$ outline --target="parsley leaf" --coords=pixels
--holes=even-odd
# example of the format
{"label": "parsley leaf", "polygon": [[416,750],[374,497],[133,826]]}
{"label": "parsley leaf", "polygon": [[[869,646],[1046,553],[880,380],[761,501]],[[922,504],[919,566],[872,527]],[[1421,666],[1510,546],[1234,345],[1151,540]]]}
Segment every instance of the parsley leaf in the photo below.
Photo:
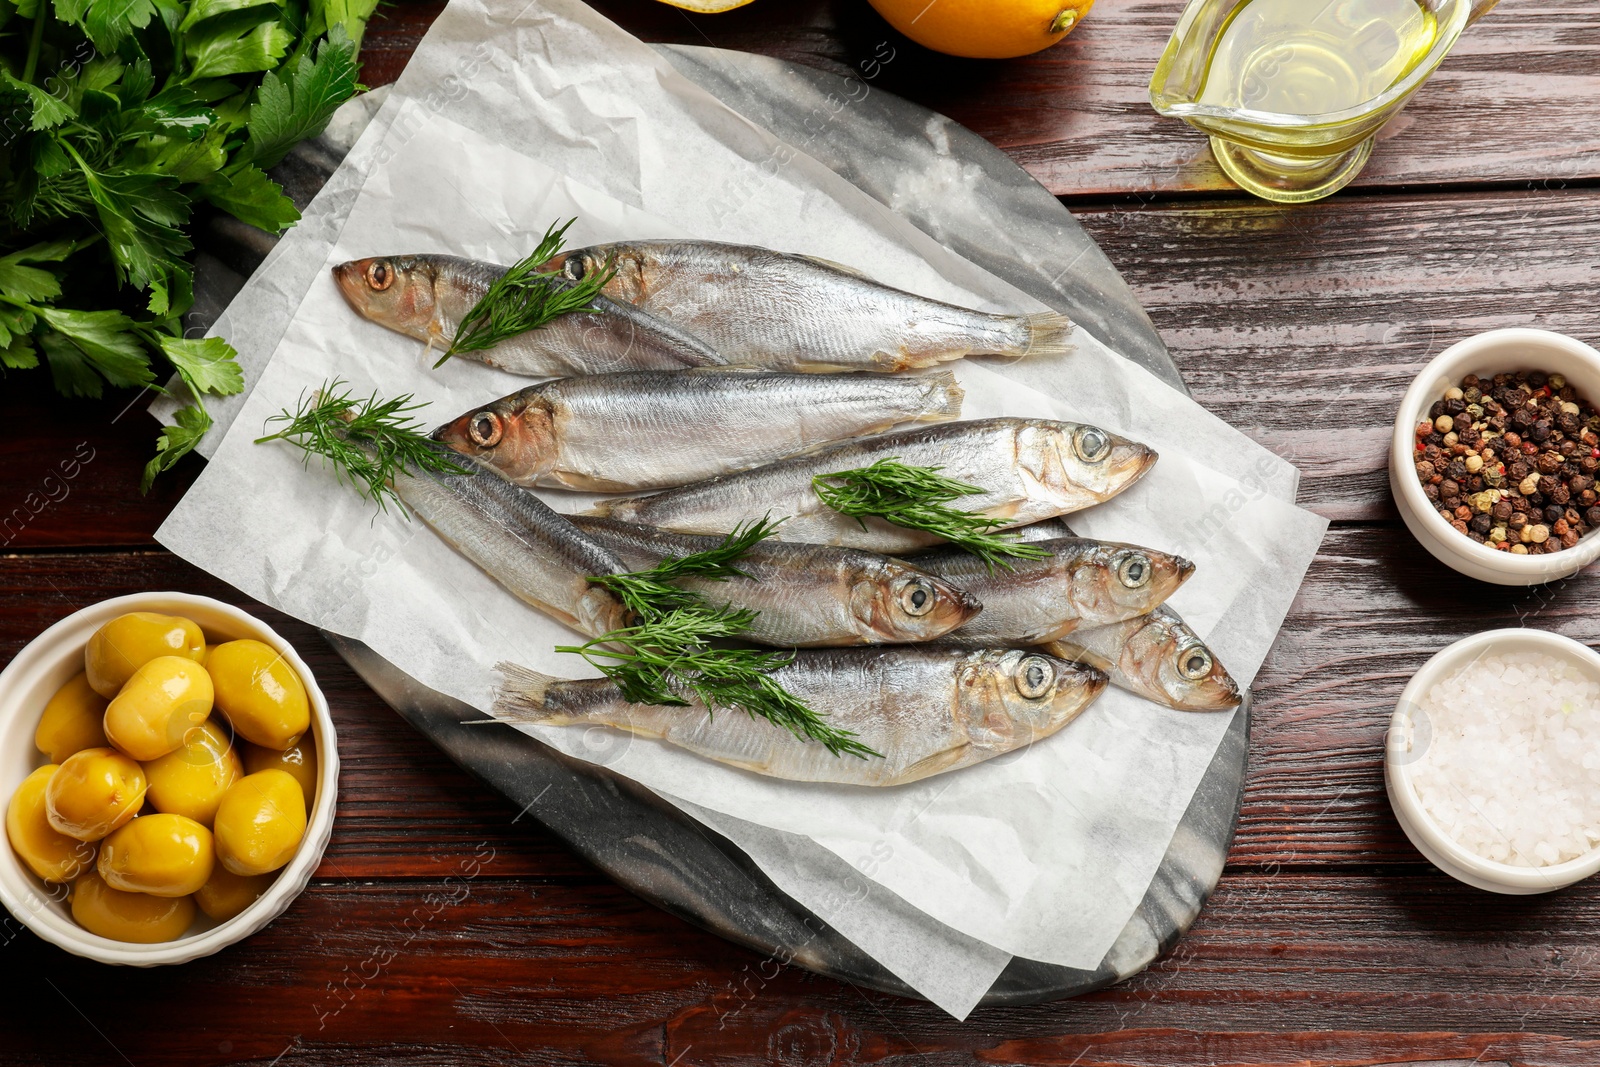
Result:
{"label": "parsley leaf", "polygon": [[30,130],[39,131],[55,127],[68,120],[76,117],[76,112],[67,102],[40,87],[20,80],[7,73],[0,73],[0,79],[7,89],[22,93],[26,97],[31,111]]}
{"label": "parsley leaf", "polygon": [[193,339],[164,336],[158,338],[161,349],[190,388],[197,393],[212,393],[220,395],[236,394],[242,391],[244,382],[242,371],[235,359],[237,353],[226,341],[219,337]]}
{"label": "parsley leaf", "polygon": [[153,0],[88,0],[87,9],[82,18],[82,25],[97,49],[107,53],[113,52],[124,38],[148,25],[156,10]]}
{"label": "parsley leaf", "polygon": [[335,26],[314,53],[302,55],[286,79],[275,71],[264,77],[248,116],[249,140],[244,149],[251,161],[264,169],[276,165],[298,141],[321,134],[336,108],[356,90],[355,46],[343,30]]}
{"label": "parsley leaf", "polygon": [[[59,338],[78,351],[113,387],[146,386],[154,382],[154,374],[131,319],[116,310],[84,311],[37,306],[36,313],[54,332],[46,334],[43,339],[53,364],[57,356],[55,339]],[[98,383],[92,395],[99,396]]]}
{"label": "parsley leaf", "polygon": [[200,27],[189,35],[185,49],[192,63],[187,81],[245,73],[272,70],[283,56],[292,42],[291,34],[275,21],[259,22],[242,31],[232,28],[226,18]]}
{"label": "parsley leaf", "polygon": [[141,480],[141,492],[147,492],[157,475],[171,468],[184,456],[191,452],[212,425],[212,419],[199,403],[179,408],[174,414],[175,424],[164,426],[158,439],[156,455],[146,464]]}
{"label": "parsley leaf", "polygon": [[292,201],[282,191],[258,166],[248,164],[231,174],[218,172],[199,186],[199,193],[208,201],[247,223],[273,233],[283,230],[301,217]]}

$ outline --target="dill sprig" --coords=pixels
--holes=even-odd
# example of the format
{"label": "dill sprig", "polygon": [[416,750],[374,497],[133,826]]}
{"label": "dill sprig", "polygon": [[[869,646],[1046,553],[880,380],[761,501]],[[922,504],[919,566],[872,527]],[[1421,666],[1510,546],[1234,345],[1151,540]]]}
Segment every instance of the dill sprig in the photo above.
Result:
{"label": "dill sprig", "polygon": [[440,366],[454,355],[490,348],[508,339],[546,324],[565,313],[596,311],[593,303],[615,272],[609,261],[605,267],[575,282],[562,277],[559,271],[540,271],[540,267],[562,249],[564,234],[576,219],[571,219],[561,226],[552,225],[534,251],[494,281],[463,319],[449,347],[434,366]]}
{"label": "dill sprig", "polygon": [[579,655],[616,684],[626,700],[633,703],[688,707],[692,696],[713,716],[717,710],[734,709],[769,720],[803,740],[821,742],[834,756],[882,757],[858,739],[855,732],[830,726],[816,712],[770,677],[772,672],[793,661],[793,653],[711,646],[710,641],[737,637],[746,631],[755,613],[726,607],[711,609],[701,605],[675,609],[638,625],[606,633],[582,645],[559,646],[555,651]]}
{"label": "dill sprig", "polygon": [[640,619],[648,620],[678,609],[703,605],[703,598],[698,594],[670,584],[681,578],[695,577],[723,582],[731,577],[750,577],[733,564],[758,543],[772,536],[783,520],[772,521],[769,516],[760,520],[738,526],[715,548],[678,557],[670,556],[647,570],[611,575],[590,577],[590,581],[609,589]]}
{"label": "dill sprig", "polygon": [[948,506],[952,500],[985,491],[981,488],[940,475],[943,467],[909,466],[892,457],[881,459],[867,467],[814,476],[812,485],[820,500],[831,509],[851,517],[877,516],[897,526],[929,532],[982,558],[992,573],[995,566],[1010,569],[1008,558],[1042,559],[1048,554],[1039,547],[1018,541],[1014,535],[998,535],[994,531],[1009,524],[1004,520]]}
{"label": "dill sprig", "polygon": [[425,407],[409,394],[381,401],[375,392],[363,400],[355,398],[342,380],[333,380],[312,394],[303,394],[294,413],[286,409],[267,419],[267,425],[282,423],[285,428],[256,440],[257,445],[283,439],[303,449],[307,466],[313,454],[321,457],[325,466],[331,466],[340,481],[347,481],[362,495],[386,510],[391,499],[404,515],[408,513],[392,485],[394,477],[420,471],[435,473],[462,473],[466,469],[453,460],[453,455],[434,444],[410,413]]}

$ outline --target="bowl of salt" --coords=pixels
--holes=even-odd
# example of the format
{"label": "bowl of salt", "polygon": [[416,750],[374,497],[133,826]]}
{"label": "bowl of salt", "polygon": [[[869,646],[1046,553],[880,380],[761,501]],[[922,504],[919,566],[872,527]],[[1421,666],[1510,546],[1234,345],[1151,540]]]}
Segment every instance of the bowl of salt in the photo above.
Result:
{"label": "bowl of salt", "polygon": [[1474,887],[1505,894],[1535,894],[1562,888],[1600,871],[1600,654],[1568,637],[1520,628],[1487,631],[1451,644],[1427,662],[1402,692],[1386,738],[1385,773],[1387,790],[1396,818],[1415,847],[1442,871]]}

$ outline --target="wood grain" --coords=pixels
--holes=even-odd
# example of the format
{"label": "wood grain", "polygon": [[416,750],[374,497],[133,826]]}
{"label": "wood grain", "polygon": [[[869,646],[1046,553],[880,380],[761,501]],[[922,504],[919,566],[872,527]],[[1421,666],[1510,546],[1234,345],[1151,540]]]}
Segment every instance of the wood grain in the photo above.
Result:
{"label": "wood grain", "polygon": [[[1426,359],[1466,334],[1526,323],[1600,340],[1594,300],[1600,136],[1591,118],[1600,10],[1578,0],[1510,0],[1470,34],[1385,140],[1355,190],[1291,211],[1235,196],[1220,180],[1198,135],[1149,111],[1143,84],[1180,6],[1175,0],[1101,0],[1083,28],[1053,50],[1009,64],[932,56],[896,36],[863,0],[761,0],[722,16],[694,16],[651,0],[598,0],[599,9],[644,39],[741,48],[845,72],[887,39],[898,51],[876,84],[938,109],[996,141],[1071,205],[1150,310],[1199,401],[1303,468],[1302,501],[1336,520],[1260,676],[1242,821],[1219,890],[1175,952],[1123,985],[1072,1002],[979,1012],[960,1024],[927,1005],[867,992],[770,963],[637,901],[461,770],[387,709],[310,628],[263,607],[155,547],[152,533],[202,466],[190,459],[143,498],[132,491],[156,430],[131,393],[89,403],[57,401],[39,375],[7,379],[0,413],[0,661],[77,607],[125,592],[169,588],[213,595],[261,614],[302,651],[331,701],[344,765],[334,837],[310,889],[267,931],[204,962],[142,973],[104,968],[58,953],[0,914],[0,962],[12,980],[0,1011],[0,1064],[504,1065],[1025,1064],[1058,1067],[1379,1067],[1591,1067],[1600,1061],[1600,888],[1591,882],[1541,899],[1494,898],[1449,881],[1412,850],[1390,814],[1381,775],[1383,733],[1404,680],[1442,645],[1492,625],[1533,625],[1599,643],[1594,571],[1547,590],[1500,590],[1462,581],[1428,557],[1395,520],[1382,467],[1398,394]],[[443,3],[399,0],[374,20],[365,47],[367,84],[392,82]]]}
{"label": "wood grain", "polygon": [[[1080,198],[1135,197],[1169,193],[1237,192],[1214,165],[1204,135],[1181,123],[1156,116],[1148,101],[1148,79],[1184,4],[1179,0],[1099,0],[1089,18],[1061,43],[1033,56],[1005,61],[967,60],[933,54],[899,35],[861,0],[760,0],[723,15],[700,16],[639,0],[602,0],[594,6],[643,40],[742,49],[849,74],[887,40],[897,53],[874,84],[946,114],[997,143],[1055,194]],[[1591,121],[1592,79],[1600,59],[1600,10],[1584,0],[1510,0],[1467,31],[1442,67],[1387,129],[1355,188],[1506,184],[1550,189],[1600,177],[1600,129]],[[436,0],[404,0],[373,21],[365,47],[365,81],[373,85],[391,82],[441,6]]]}
{"label": "wood grain", "polygon": [[1528,1067],[1591,1067],[1600,1053],[1600,1029],[1590,1008],[1600,992],[1600,962],[1589,936],[1600,919],[1600,894],[1583,890],[1552,900],[1491,900],[1436,873],[1323,875],[1230,873],[1179,950],[1127,984],[1073,1001],[1025,1008],[982,1009],[960,1024],[930,1006],[859,990],[772,963],[679,923],[610,885],[553,885],[499,877],[498,856],[484,851],[474,876],[370,885],[314,883],[280,919],[248,942],[190,965],[134,974],[62,957],[24,931],[1,947],[11,974],[43,974],[49,981],[14,984],[6,1012],[29,1025],[8,1028],[0,1064],[127,1062],[180,1065],[230,1063],[334,1065],[373,1061],[368,1051],[381,1044],[383,1064],[591,1063],[652,1065],[979,1063],[1169,1067],[1176,1063],[1352,1066],[1429,1061],[1511,1062]]}

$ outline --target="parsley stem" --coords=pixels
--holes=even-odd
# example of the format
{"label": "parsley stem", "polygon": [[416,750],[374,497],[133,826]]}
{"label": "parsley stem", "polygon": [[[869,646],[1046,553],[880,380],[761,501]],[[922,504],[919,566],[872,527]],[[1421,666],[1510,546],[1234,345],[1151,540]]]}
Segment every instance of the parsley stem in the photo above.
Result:
{"label": "parsley stem", "polygon": [[38,7],[32,29],[28,52],[21,78],[23,82],[31,84],[36,72],[41,49],[44,24],[53,7],[42,0],[38,0]]}

